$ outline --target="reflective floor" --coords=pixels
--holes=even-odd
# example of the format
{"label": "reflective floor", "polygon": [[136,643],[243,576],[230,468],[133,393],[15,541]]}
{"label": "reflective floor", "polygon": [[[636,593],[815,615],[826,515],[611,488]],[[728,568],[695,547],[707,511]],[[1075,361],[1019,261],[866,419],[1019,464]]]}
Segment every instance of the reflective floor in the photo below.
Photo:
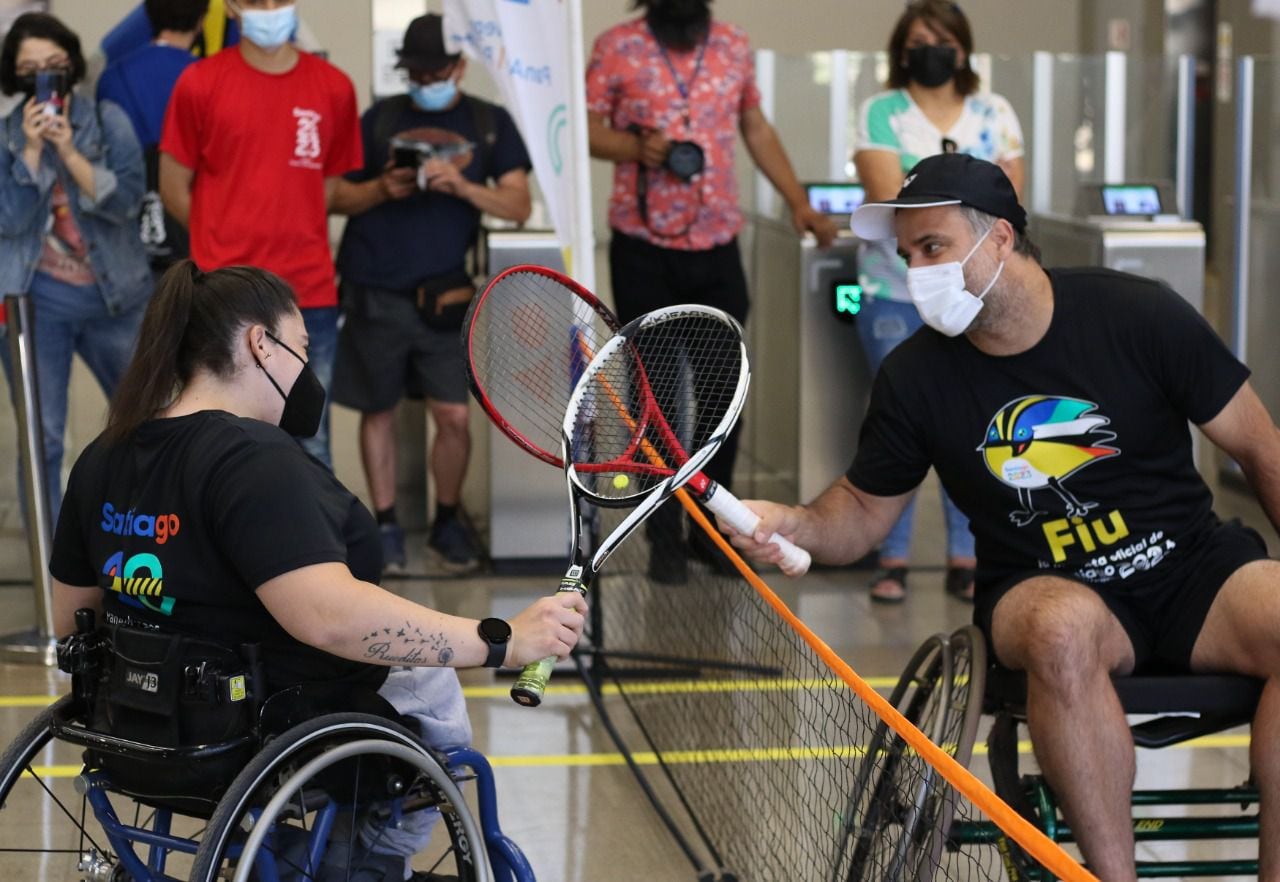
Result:
{"label": "reflective floor", "polygon": [[[484,670],[463,673],[478,746],[496,766],[501,820],[506,830],[528,854],[540,880],[691,880],[697,877],[663,829],[597,719],[581,687],[564,676],[539,710],[520,709],[507,696],[509,681]],[[865,570],[816,571],[787,593],[797,612],[859,672],[880,688],[887,688],[914,648],[929,634],[967,623],[971,607],[945,596],[942,589],[941,518],[935,490],[927,488],[918,515],[909,597],[903,605],[887,607],[868,603]],[[420,541],[413,543],[410,568],[416,577],[396,581],[389,586],[419,602],[467,616],[508,615],[555,583],[554,577],[480,577],[464,579],[428,577]],[[1139,786],[1226,786],[1239,783],[1248,773],[1246,732],[1236,730],[1194,745],[1139,755]],[[51,697],[68,688],[62,675],[36,666],[0,664],[0,742],[7,744]],[[11,525],[0,532],[0,579],[13,575],[0,591],[0,631],[16,631],[33,622],[31,591],[15,583],[26,570],[26,549]],[[1228,490],[1220,492],[1219,511],[1243,518],[1263,530],[1274,550],[1276,538],[1251,500]],[[0,853],[0,879],[52,880],[78,877],[40,867],[18,866]],[[0,825],[29,825],[37,837],[41,821],[26,807],[23,784],[0,816]],[[1221,846],[1196,844],[1191,853],[1230,856],[1253,853],[1254,845]],[[51,764],[74,762],[73,751],[47,758]],[[985,779],[985,758],[977,757],[974,769]],[[1139,856],[1152,858],[1156,850],[1143,846]]]}

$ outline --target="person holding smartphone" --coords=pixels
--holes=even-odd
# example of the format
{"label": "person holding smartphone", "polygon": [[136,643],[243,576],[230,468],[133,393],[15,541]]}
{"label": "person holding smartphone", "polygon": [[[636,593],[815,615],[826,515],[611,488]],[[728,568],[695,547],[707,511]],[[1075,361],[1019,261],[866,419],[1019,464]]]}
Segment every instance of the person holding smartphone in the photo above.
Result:
{"label": "person holding smartphone", "polygon": [[[16,18],[0,49],[0,90],[6,95],[27,95],[4,120],[5,136],[0,142],[0,293],[29,293],[33,307],[36,381],[41,404],[44,464],[51,516],[56,520],[61,500],[61,478],[69,380],[73,354],[79,354],[110,398],[131,356],[141,318],[154,286],[145,253],[137,234],[136,218],[145,183],[141,149],[126,114],[116,105],[73,91],[86,72],[79,37],[54,16],[31,12]],[[7,378],[13,383],[7,345],[0,345],[0,356]]]}
{"label": "person holding smartphone", "polygon": [[441,16],[427,13],[408,24],[398,62],[408,72],[409,92],[374,103],[362,116],[364,167],[343,180],[331,210],[350,215],[336,262],[342,279],[344,322],[339,338],[332,396],[337,403],[360,410],[360,451],[384,545],[384,564],[390,572],[402,572],[406,564],[404,536],[396,515],[396,408],[403,397],[425,398],[437,430],[430,454],[431,478],[435,483],[436,511],[427,545],[430,557],[442,569],[459,574],[477,567],[478,546],[458,511],[470,451],[465,356],[459,332],[474,288],[465,257],[478,236],[482,213],[522,224],[532,208],[527,176],[531,164],[525,145],[508,111],[461,91],[467,61],[446,49]]}

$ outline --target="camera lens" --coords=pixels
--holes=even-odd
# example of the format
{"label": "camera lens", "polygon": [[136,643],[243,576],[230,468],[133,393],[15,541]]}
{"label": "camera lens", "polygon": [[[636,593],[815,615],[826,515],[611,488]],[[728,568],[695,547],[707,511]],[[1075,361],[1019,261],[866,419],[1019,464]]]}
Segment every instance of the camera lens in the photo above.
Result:
{"label": "camera lens", "polygon": [[704,170],[705,164],[705,158],[703,150],[697,143],[690,141],[672,141],[666,162],[666,167],[675,176],[686,182]]}

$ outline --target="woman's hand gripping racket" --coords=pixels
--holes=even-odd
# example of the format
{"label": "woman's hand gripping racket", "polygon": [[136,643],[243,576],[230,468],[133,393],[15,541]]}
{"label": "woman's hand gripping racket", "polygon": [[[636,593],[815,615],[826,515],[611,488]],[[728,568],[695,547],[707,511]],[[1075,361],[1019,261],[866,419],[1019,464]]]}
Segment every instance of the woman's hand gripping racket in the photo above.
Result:
{"label": "woman's hand gripping racket", "polygon": [[[472,302],[464,327],[468,377],[472,393],[495,425],[526,451],[552,465],[564,466],[560,451],[561,420],[573,389],[588,362],[621,325],[614,314],[594,295],[563,274],[545,267],[521,264],[495,276]],[[753,534],[760,519],[728,491],[700,473],[690,478],[687,487],[709,510],[740,533]],[[776,533],[769,539],[783,551],[782,570],[795,577],[808,571],[810,555]]]}
{"label": "woman's hand gripping racket", "polygon": [[[654,311],[628,324],[606,342],[586,366],[571,395],[561,422],[561,452],[570,498],[571,562],[558,590],[585,593],[613,550],[668,497],[695,475],[717,451],[740,414],[749,382],[749,369],[738,323],[721,311],[701,306],[683,306]],[[633,508],[588,556],[583,545],[582,501],[612,507]],[[528,706],[538,706],[556,661],[554,657],[527,666],[510,690],[514,700]]]}

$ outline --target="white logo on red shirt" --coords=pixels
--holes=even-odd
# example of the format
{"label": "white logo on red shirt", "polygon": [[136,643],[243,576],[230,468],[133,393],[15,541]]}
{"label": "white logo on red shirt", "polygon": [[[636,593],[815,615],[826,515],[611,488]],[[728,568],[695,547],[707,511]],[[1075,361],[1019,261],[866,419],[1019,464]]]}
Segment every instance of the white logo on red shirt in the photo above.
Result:
{"label": "white logo on red shirt", "polygon": [[295,107],[293,113],[297,126],[295,137],[295,152],[291,165],[309,168],[319,168],[321,164],[317,161],[321,155],[321,143],[319,125],[322,118],[321,114],[314,110]]}

